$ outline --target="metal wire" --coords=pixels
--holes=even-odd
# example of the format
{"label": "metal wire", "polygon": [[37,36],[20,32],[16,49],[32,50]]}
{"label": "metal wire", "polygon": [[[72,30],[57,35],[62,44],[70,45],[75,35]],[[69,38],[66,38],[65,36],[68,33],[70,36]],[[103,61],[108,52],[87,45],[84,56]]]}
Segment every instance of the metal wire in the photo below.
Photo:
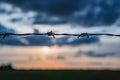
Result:
{"label": "metal wire", "polygon": [[22,34],[12,33],[0,33],[0,36],[4,37],[3,38],[3,39],[9,36],[23,36],[36,35],[40,35],[53,36],[51,37],[55,38],[55,36],[61,36],[59,35],[70,36],[76,36],[78,38],[83,37],[87,36],[85,37],[94,36],[111,36],[120,37],[120,34],[116,34],[104,33],[83,33],[77,34],[63,33],[55,33],[51,31],[52,32],[42,33],[26,33]]}

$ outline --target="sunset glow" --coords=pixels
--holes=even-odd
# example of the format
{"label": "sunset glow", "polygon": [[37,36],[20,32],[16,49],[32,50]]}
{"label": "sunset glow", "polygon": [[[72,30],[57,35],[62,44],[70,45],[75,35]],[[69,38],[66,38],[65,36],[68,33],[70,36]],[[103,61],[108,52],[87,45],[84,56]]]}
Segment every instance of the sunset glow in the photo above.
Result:
{"label": "sunset glow", "polygon": [[[78,48],[79,47],[74,47],[74,50],[73,47],[61,47],[57,46],[49,47],[45,46],[41,47],[33,46],[35,47],[11,47],[7,46],[3,47],[0,48],[0,59],[1,63],[7,62],[5,63],[11,62],[13,63],[13,67],[19,69],[118,69],[120,68],[120,64],[119,60],[120,60],[119,58],[111,57],[101,57],[97,58],[84,55],[86,54],[82,52],[81,51],[81,56],[79,56],[79,53],[76,57],[76,51],[80,49],[83,50],[88,47],[90,50],[90,46],[85,46],[85,45]],[[101,50],[96,47],[96,50],[100,50],[101,52],[102,48]],[[12,50],[11,51],[11,52],[8,51]],[[15,51],[17,52],[14,52]]]}
{"label": "sunset glow", "polygon": [[41,52],[42,50],[43,54],[49,54],[50,52],[50,48],[46,46],[44,47],[42,47]]}

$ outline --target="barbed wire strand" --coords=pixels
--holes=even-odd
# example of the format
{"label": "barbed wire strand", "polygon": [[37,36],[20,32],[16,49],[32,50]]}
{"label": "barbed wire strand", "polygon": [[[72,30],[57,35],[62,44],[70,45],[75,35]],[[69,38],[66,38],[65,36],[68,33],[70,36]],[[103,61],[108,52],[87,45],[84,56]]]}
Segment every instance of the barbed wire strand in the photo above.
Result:
{"label": "barbed wire strand", "polygon": [[63,33],[55,33],[51,31],[52,32],[42,33],[25,33],[21,34],[13,33],[0,33],[0,36],[4,37],[2,38],[4,39],[9,36],[23,36],[36,35],[41,35],[52,36],[55,40],[55,36],[61,36],[59,35],[68,36],[76,36],[77,38],[84,37],[85,37],[85,36],[89,38],[89,36],[111,36],[120,37],[120,34],[116,34],[104,33],[83,33],[77,34]]}

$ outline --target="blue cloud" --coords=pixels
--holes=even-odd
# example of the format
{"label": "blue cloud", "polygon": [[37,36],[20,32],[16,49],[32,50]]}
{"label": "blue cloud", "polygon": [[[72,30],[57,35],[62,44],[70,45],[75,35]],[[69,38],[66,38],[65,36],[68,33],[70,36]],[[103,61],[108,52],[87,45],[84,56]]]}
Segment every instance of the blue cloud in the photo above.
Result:
{"label": "blue cloud", "polygon": [[5,28],[4,26],[0,24],[0,33],[5,33],[16,32],[14,30]]}
{"label": "blue cloud", "polygon": [[65,38],[61,38],[57,40],[56,44],[61,46],[62,45],[70,45],[75,46],[83,44],[85,44],[98,43],[99,42],[99,38],[97,37],[93,37],[87,38],[89,37],[83,37],[79,39],[76,39],[70,42],[68,41],[69,37],[63,37]]}
{"label": "blue cloud", "polygon": [[35,45],[38,46],[52,46],[53,44],[52,39],[46,36],[27,36],[29,37],[24,37],[29,43],[30,46],[34,45],[33,46]]}
{"label": "blue cloud", "polygon": [[[110,25],[114,23],[118,19],[120,15],[120,10],[119,12],[120,6],[120,1],[118,0],[109,0],[111,1],[105,0],[0,0],[0,1],[10,3],[20,7],[24,10],[23,11],[33,10],[39,13],[36,15],[34,23],[37,24],[60,24],[67,23],[71,24],[72,23],[87,26],[105,25]],[[40,17],[44,15],[39,14],[42,12],[45,13],[47,15],[46,18],[45,18],[41,20],[41,19],[42,18]],[[59,20],[49,20],[52,16],[60,18]],[[40,18],[38,18],[39,16]]]}
{"label": "blue cloud", "polygon": [[114,56],[116,54],[112,52],[102,53],[98,53],[91,51],[90,51],[86,53],[87,56],[94,57],[105,57]]}
{"label": "blue cloud", "polygon": [[[40,11],[49,12],[51,14],[57,14],[61,15],[68,14],[76,10],[77,10],[78,6],[78,5],[80,2],[80,0],[0,0],[1,1],[11,3],[20,7],[24,9],[31,10]],[[83,2],[82,0],[81,2]]]}
{"label": "blue cloud", "polygon": [[78,52],[72,56],[75,57],[79,57],[83,55],[85,55],[91,57],[99,57],[97,58],[106,57],[115,56],[117,54],[113,52],[100,52],[90,51],[86,52],[82,51],[80,51]]}

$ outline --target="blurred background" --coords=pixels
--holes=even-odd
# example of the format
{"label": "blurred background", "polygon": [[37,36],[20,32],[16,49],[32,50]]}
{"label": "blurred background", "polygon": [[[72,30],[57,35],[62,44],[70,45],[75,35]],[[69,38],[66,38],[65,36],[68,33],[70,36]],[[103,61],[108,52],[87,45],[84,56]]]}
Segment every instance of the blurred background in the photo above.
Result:
{"label": "blurred background", "polygon": [[[51,31],[58,33],[81,33],[85,32],[92,33],[109,33],[120,34],[120,1],[118,0],[0,0],[0,33],[5,33],[9,32],[14,33],[45,33]],[[27,36],[19,37],[13,36],[9,36],[4,39],[3,40],[1,36],[0,38],[0,65],[7,64],[12,64],[12,67],[16,69],[23,69],[27,70],[32,69],[74,69],[89,70],[87,69],[102,70],[106,69],[109,70],[120,70],[120,39],[119,37],[97,36],[89,37],[91,38],[83,37],[78,39],[75,37],[60,36],[56,36],[56,40],[51,37],[45,36]]]}

